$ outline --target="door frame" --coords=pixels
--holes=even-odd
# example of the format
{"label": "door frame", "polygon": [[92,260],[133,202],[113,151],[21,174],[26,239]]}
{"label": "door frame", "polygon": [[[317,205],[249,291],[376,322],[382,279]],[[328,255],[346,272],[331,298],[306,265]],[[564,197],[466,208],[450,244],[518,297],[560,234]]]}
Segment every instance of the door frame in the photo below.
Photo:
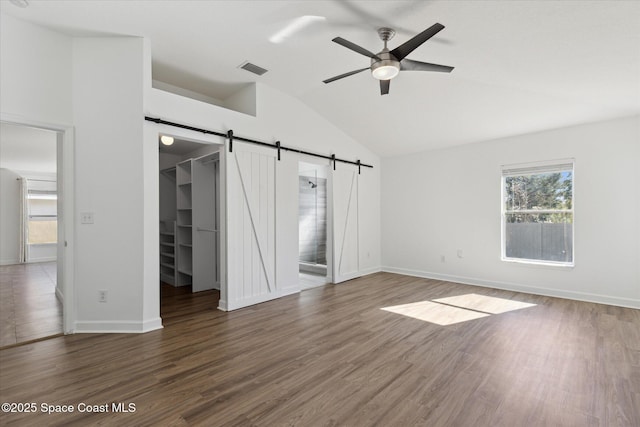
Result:
{"label": "door frame", "polygon": [[[75,330],[76,311],[75,302],[74,258],[75,246],[75,207],[74,180],[75,174],[74,163],[75,143],[73,126],[67,124],[43,122],[20,116],[0,112],[0,122],[14,125],[31,127],[56,132],[57,138],[56,148],[57,154],[56,158],[57,166],[56,174],[58,198],[58,218],[57,271],[56,297],[61,298],[63,306],[63,334],[72,334]],[[62,297],[59,293],[61,288]]]}
{"label": "door frame", "polygon": [[[219,191],[217,195],[218,199],[219,221],[218,227],[219,231],[219,243],[218,247],[219,251],[218,258],[220,263],[219,268],[219,275],[220,297],[218,304],[226,297],[226,286],[227,282],[226,277],[226,247],[224,243],[226,236],[226,208],[225,175],[226,171],[223,160],[225,156],[226,139],[222,139],[218,136],[205,134],[195,131],[172,126],[169,125],[146,122],[145,133],[148,132],[157,143],[162,135],[167,135],[172,137],[197,143],[204,146],[211,145],[219,147],[218,152],[219,157],[218,161],[219,175],[218,187]],[[155,188],[159,188],[160,161],[158,155],[154,164],[156,181]],[[157,300],[161,302],[161,289],[158,279],[157,294]],[[156,221],[156,236],[159,236],[159,221]],[[156,245],[158,252],[155,260],[159,258],[159,245]],[[161,319],[163,315],[159,310],[158,314]],[[224,311],[225,308],[218,307]]]}

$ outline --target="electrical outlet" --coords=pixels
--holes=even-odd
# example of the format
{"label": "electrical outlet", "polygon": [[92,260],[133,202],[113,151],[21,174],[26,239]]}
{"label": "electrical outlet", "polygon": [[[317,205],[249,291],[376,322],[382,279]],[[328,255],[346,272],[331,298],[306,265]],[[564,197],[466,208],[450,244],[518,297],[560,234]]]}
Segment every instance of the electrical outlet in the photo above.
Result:
{"label": "electrical outlet", "polygon": [[443,264],[445,261],[445,255],[441,255],[440,259]]}
{"label": "electrical outlet", "polygon": [[98,301],[101,303],[106,303],[107,301],[107,290],[99,290],[98,293]]}

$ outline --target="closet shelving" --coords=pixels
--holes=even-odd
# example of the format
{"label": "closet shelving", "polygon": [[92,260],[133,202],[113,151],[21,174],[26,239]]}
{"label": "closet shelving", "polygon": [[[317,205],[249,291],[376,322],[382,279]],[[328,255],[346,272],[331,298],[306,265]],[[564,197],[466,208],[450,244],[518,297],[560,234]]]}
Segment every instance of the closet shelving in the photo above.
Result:
{"label": "closet shelving", "polygon": [[176,225],[176,221],[160,221],[160,279],[164,282],[175,286],[176,274],[176,254],[175,249]]}
{"label": "closet shelving", "polygon": [[176,286],[192,285],[193,267],[193,235],[192,228],[193,224],[192,199],[192,158],[176,164],[176,179],[177,197],[176,201],[177,207],[176,236],[177,254],[178,254]]}
{"label": "closet shelving", "polygon": [[177,286],[191,285],[194,292],[220,288],[219,261],[219,209],[217,201],[219,197],[219,152],[214,152],[178,162],[173,168],[161,170],[160,189],[160,210],[162,219],[160,230],[160,268],[162,281]]}
{"label": "closet shelving", "polygon": [[[160,268],[160,281],[176,286],[177,267],[176,236],[176,221],[172,219],[160,220],[159,236]],[[161,170],[161,174],[171,183],[175,186],[176,178],[176,167],[172,167]]]}

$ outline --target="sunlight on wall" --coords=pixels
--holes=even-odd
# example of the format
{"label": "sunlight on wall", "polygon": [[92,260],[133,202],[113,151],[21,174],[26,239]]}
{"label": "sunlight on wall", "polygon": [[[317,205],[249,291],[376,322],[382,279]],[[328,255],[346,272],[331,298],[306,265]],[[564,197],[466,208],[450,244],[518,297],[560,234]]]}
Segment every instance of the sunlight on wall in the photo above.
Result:
{"label": "sunlight on wall", "polygon": [[467,294],[458,296],[436,299],[432,301],[424,301],[416,302],[395,306],[381,308],[382,310],[444,326],[490,316],[494,314],[499,314],[515,310],[531,307],[537,305],[517,301],[475,294]]}

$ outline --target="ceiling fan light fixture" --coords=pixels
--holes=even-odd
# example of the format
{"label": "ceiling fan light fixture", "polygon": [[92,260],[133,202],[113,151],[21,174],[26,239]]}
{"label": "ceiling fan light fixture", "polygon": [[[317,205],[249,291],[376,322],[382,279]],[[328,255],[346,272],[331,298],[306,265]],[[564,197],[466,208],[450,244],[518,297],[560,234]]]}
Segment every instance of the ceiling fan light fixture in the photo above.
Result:
{"label": "ceiling fan light fixture", "polygon": [[379,80],[388,80],[392,79],[398,75],[400,70],[400,65],[398,61],[390,60],[383,60],[373,64],[371,68],[372,68],[372,76]]}
{"label": "ceiling fan light fixture", "polygon": [[163,145],[169,146],[173,144],[174,142],[174,138],[170,136],[166,135],[162,135],[160,139]]}

